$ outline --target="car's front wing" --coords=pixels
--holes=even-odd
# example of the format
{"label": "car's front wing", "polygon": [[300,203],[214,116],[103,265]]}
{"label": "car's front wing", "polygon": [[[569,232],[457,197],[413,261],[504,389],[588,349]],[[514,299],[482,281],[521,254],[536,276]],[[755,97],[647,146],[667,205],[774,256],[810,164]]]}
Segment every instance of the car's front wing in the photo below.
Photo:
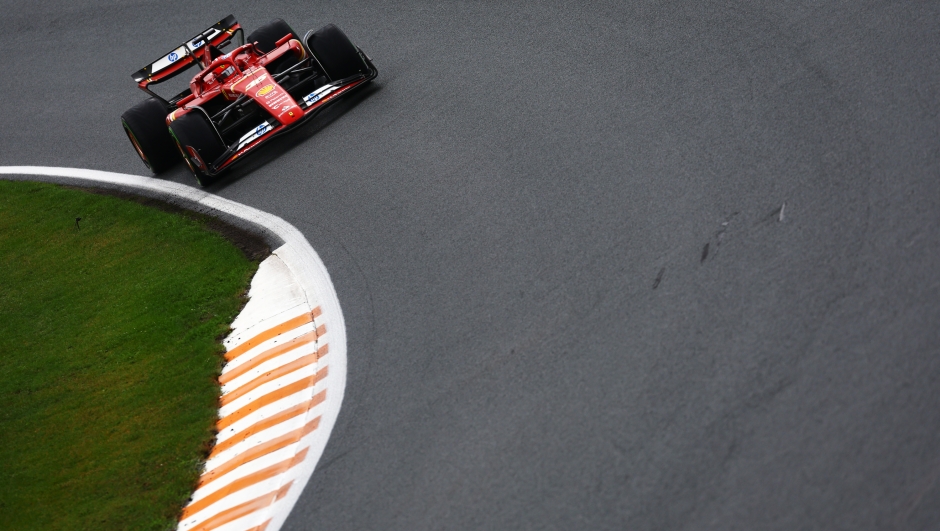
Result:
{"label": "car's front wing", "polygon": [[306,122],[329,105],[355,89],[361,87],[377,76],[377,71],[371,61],[366,61],[371,71],[367,74],[361,75],[327,84],[298,99],[297,104],[304,112],[304,117],[289,125],[282,125],[273,118],[265,120],[252,130],[241,137],[237,142],[230,146],[218,160],[207,166],[205,173],[210,176],[214,176],[229,168],[246,154],[269,140]]}

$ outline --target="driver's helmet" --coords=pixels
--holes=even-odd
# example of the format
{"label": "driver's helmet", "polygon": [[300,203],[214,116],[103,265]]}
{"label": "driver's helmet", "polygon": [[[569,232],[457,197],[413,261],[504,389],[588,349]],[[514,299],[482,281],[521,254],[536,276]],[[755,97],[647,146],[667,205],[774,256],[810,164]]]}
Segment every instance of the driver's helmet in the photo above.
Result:
{"label": "driver's helmet", "polygon": [[218,82],[223,83],[230,77],[235,73],[235,67],[229,64],[224,64],[217,67],[216,68],[213,73],[215,78]]}

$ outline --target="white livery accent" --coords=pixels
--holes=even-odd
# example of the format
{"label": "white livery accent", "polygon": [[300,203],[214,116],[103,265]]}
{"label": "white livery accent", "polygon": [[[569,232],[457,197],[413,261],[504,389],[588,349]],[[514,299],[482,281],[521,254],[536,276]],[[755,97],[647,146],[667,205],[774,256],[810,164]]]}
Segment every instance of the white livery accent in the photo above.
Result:
{"label": "white livery accent", "polygon": [[273,129],[273,125],[266,121],[259,125],[253,130],[242,137],[239,141],[237,149],[240,149],[251,142],[262,136]]}
{"label": "white livery accent", "polygon": [[333,85],[325,85],[304,97],[302,101],[308,106],[312,105],[326,95],[340,87]]}
{"label": "white livery accent", "polygon": [[[184,57],[191,54],[206,43],[202,36],[197,36],[194,41],[186,43],[169,53],[152,64],[152,75],[170,66]],[[214,28],[206,32],[206,36],[211,40],[221,33],[221,30]]]}
{"label": "white livery accent", "polygon": [[170,66],[183,57],[190,54],[190,50],[184,45],[170,52],[170,53],[153,63],[152,68],[152,73],[156,73]]}
{"label": "white livery accent", "polygon": [[[193,41],[187,44],[191,51],[194,51],[203,46],[205,42],[202,35],[196,37]],[[205,36],[211,41],[213,39],[222,32],[220,29],[212,28],[206,32]]]}

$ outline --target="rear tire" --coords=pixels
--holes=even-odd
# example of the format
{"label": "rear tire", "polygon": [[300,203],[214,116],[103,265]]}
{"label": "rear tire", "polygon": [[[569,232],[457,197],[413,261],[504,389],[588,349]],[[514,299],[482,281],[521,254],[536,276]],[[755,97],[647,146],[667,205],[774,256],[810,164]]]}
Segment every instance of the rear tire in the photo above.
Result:
{"label": "rear tire", "polygon": [[146,166],[155,174],[163,172],[178,161],[177,152],[166,124],[168,109],[162,101],[156,98],[151,98],[136,105],[122,114],[121,119],[124,130],[137,153]]}
{"label": "rear tire", "polygon": [[306,43],[308,48],[314,55],[325,70],[325,74],[333,81],[347,78],[360,73],[368,75],[371,70],[360,55],[358,49],[353,45],[345,34],[335,25],[329,24],[309,36]]}
{"label": "rear tire", "polygon": [[194,110],[177,118],[170,123],[170,131],[178,149],[190,169],[201,186],[206,186],[214,180],[207,175],[211,165],[225,152],[226,147],[215,129],[204,114],[198,110]]}

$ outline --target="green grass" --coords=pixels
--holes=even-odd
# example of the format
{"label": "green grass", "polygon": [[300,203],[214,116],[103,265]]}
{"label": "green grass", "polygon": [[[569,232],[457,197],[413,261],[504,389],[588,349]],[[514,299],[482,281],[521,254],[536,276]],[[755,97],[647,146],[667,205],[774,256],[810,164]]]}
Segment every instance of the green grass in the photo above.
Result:
{"label": "green grass", "polygon": [[[172,529],[180,510],[195,486],[199,465],[211,443],[219,393],[216,377],[222,365],[220,340],[242,304],[250,278],[257,266],[222,236],[205,228],[205,220],[171,213],[113,197],[38,183],[0,181],[0,528],[7,530],[48,529],[77,530]],[[83,218],[76,229],[75,217]]]}

